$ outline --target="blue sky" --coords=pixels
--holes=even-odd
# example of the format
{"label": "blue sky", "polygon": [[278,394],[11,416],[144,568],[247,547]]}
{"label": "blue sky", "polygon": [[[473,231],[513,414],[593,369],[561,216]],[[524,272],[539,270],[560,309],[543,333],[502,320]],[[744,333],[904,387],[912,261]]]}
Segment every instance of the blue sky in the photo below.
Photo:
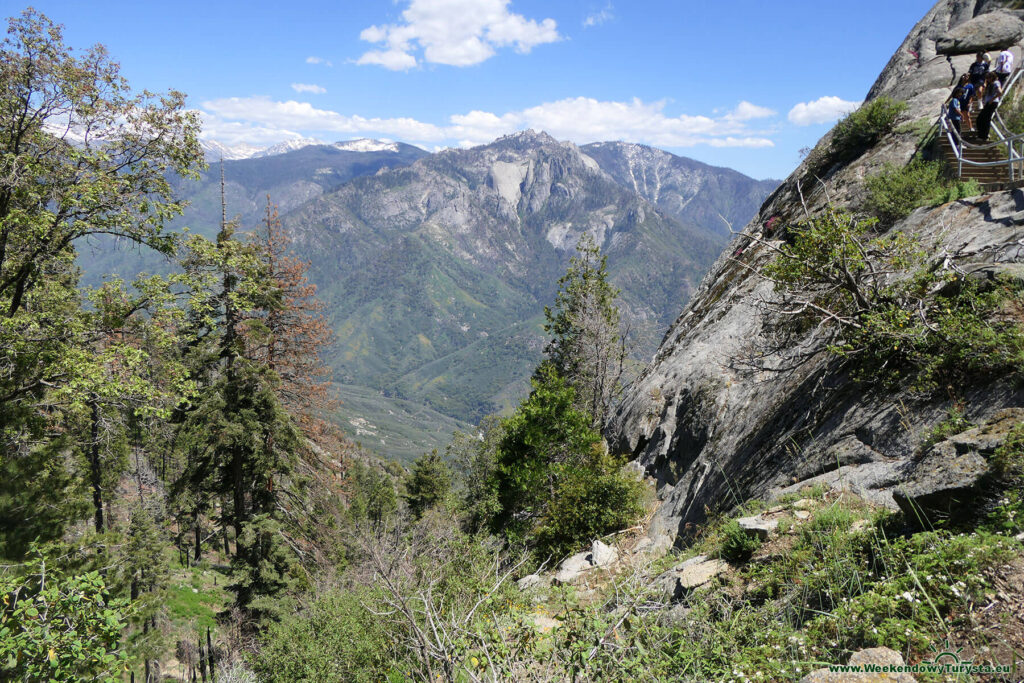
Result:
{"label": "blue sky", "polygon": [[[798,149],[814,144],[841,112],[857,104],[907,33],[932,5],[931,0],[865,0],[855,3],[735,0],[702,1],[606,0],[409,0],[366,2],[312,0],[227,2],[185,0],[173,3],[108,0],[36,0],[34,6],[65,27],[65,41],[76,48],[104,43],[135,88],[184,90],[204,118],[204,136],[226,143],[266,145],[299,136],[335,140],[374,137],[406,141],[429,149],[484,143],[504,133],[530,127],[579,143],[620,139],[648,144],[760,178],[786,176],[799,161]],[[4,0],[4,17],[24,8]]]}

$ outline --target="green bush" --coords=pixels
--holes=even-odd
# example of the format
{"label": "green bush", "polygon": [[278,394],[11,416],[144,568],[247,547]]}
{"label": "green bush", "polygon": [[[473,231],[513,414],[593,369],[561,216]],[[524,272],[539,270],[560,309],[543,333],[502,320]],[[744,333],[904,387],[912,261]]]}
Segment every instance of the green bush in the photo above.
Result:
{"label": "green bush", "polygon": [[111,599],[103,578],[96,571],[74,576],[66,576],[40,561],[35,561],[28,566],[29,575],[20,577],[12,575],[0,576],[0,595],[4,603],[0,611],[0,679],[30,681],[120,681],[127,660],[120,637],[126,626],[127,600]]}
{"label": "green bush", "polygon": [[918,207],[928,205],[936,205],[979,194],[982,189],[974,179],[965,181],[952,179],[947,176],[941,162],[915,159],[903,167],[887,163],[882,170],[866,179],[867,198],[865,203],[867,210],[885,224],[889,225],[905,217]]}
{"label": "green bush", "polygon": [[633,523],[642,515],[645,486],[622,471],[620,462],[609,456],[597,456],[586,467],[574,468],[563,476],[536,533],[538,553],[542,556],[562,557],[590,541],[626,527]]}
{"label": "green bush", "polygon": [[[859,221],[847,212],[829,209],[824,214],[786,229],[792,243],[781,245],[779,254],[763,270],[783,296],[785,309],[806,311],[802,317],[786,316],[791,325],[803,319],[806,324],[792,327],[788,344],[813,327],[829,342],[829,351],[850,361],[855,378],[895,385],[906,382],[908,388],[924,393],[974,377],[1001,374],[1018,377],[1024,366],[1024,328],[1020,323],[1024,302],[1021,291],[1010,282],[981,283],[941,264],[930,264],[915,239],[900,233],[878,234],[875,220]],[[906,273],[905,277],[893,281],[893,273]]]}
{"label": "green bush", "polygon": [[995,450],[990,461],[994,489],[999,492],[997,505],[987,516],[985,527],[993,531],[1016,534],[1024,529],[1024,422],[1015,426],[1001,445]]}
{"label": "green bush", "polygon": [[958,434],[974,426],[964,415],[960,407],[954,407],[949,410],[946,418],[932,427],[925,435],[917,450],[920,455],[926,452],[929,448],[951,436]]}
{"label": "green bush", "polygon": [[758,536],[751,534],[742,528],[736,520],[731,520],[723,526],[721,531],[722,537],[719,553],[720,557],[731,562],[744,562],[749,559],[762,543]]}
{"label": "green bush", "polygon": [[269,623],[258,648],[249,660],[250,665],[261,681],[287,683],[305,681],[383,681],[392,668],[393,634],[385,631],[384,622],[369,611],[363,603],[374,604],[378,597],[371,588],[349,591],[331,591],[317,597],[298,613],[285,616],[281,621]]}
{"label": "green bush", "polygon": [[533,391],[510,418],[504,421],[496,452],[496,461],[487,485],[493,515],[490,520],[491,530],[514,542],[524,542],[533,546],[541,556],[568,552],[575,546],[629,525],[641,514],[644,486],[623,474],[618,461],[602,453],[599,434],[591,427],[591,417],[575,407],[576,391],[545,362],[541,365],[533,382]]}
{"label": "green bush", "polygon": [[588,462],[599,447],[600,435],[591,428],[591,417],[573,407],[576,395],[573,388],[557,375],[548,363],[538,370],[531,394],[504,423],[504,429],[497,450],[497,462],[487,487],[496,494],[499,511],[490,521],[492,530],[516,541],[523,541],[534,531],[537,520],[543,518],[563,475]]}
{"label": "green bush", "polygon": [[882,96],[866,102],[859,108],[842,118],[834,128],[831,144],[831,152],[836,161],[848,161],[855,158],[872,146],[883,136],[893,130],[897,119],[907,108],[907,103]]}
{"label": "green bush", "polygon": [[1009,132],[1013,135],[1024,134],[1024,98],[1020,97],[1018,93],[1015,92],[1010,94],[1008,98],[1004,98],[999,108],[999,114]]}
{"label": "green bush", "polygon": [[957,616],[984,592],[989,580],[981,569],[1009,561],[1020,549],[1004,537],[987,534],[954,534],[947,532],[925,532],[892,541],[875,541],[870,544],[867,564],[861,564],[861,573],[853,577],[829,614],[816,616],[807,625],[808,638],[817,645],[821,654],[847,652],[869,647],[885,646],[900,651],[926,652],[929,645],[967,620],[956,621]]}

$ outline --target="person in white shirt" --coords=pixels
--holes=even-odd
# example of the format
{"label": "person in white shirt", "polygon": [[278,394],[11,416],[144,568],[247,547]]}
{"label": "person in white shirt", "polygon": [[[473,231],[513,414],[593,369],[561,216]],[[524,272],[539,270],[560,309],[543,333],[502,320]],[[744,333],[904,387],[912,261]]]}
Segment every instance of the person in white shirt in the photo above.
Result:
{"label": "person in white shirt", "polygon": [[1013,63],[1014,57],[1008,46],[998,56],[994,70],[1001,86],[1005,86],[1008,79],[1013,70]]}

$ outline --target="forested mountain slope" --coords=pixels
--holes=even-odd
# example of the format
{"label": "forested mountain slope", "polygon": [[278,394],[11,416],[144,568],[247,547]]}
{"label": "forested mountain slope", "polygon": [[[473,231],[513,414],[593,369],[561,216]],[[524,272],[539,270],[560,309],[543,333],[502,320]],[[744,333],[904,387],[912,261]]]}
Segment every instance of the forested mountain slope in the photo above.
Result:
{"label": "forested mountain slope", "polygon": [[[389,396],[413,400],[458,419],[474,422],[521,396],[543,346],[539,315],[553,299],[555,284],[582,233],[592,234],[608,255],[613,283],[622,288],[627,317],[657,333],[671,320],[724,242],[719,232],[709,225],[679,221],[618,182],[577,146],[529,130],[478,148],[440,152],[406,167],[359,178],[287,215],[284,221],[301,253],[308,254],[339,340],[330,362],[341,384],[375,387]],[[375,424],[380,416],[364,415]]]}
{"label": "forested mountain slope", "polygon": [[[622,289],[626,315],[638,335],[637,356],[645,359],[724,244],[729,225],[745,222],[776,181],[755,181],[732,170],[715,168],[645,146],[622,143],[598,143],[581,148],[529,130],[477,148],[430,153],[401,143],[354,152],[344,145],[307,145],[279,154],[227,161],[223,165],[228,216],[237,216],[242,231],[252,230],[262,218],[267,195],[278,205],[297,254],[308,261],[338,339],[327,358],[344,401],[339,411],[340,423],[367,446],[404,458],[444,444],[454,428],[467,429],[484,415],[505,409],[524,394],[543,347],[541,317],[580,235],[590,232],[608,255],[613,283]],[[88,285],[111,273],[166,272],[168,262],[153,252],[110,248],[115,241],[101,237],[83,246],[79,258]],[[176,180],[175,189],[191,203],[174,226],[211,236],[220,219],[220,164],[212,163],[198,181]]]}

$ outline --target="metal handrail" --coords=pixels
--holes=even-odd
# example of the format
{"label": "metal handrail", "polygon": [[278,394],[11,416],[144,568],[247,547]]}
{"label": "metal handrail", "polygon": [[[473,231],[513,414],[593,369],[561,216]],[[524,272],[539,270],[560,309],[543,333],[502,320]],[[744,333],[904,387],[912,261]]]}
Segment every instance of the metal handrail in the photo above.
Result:
{"label": "metal handrail", "polygon": [[[998,107],[1023,74],[1024,70],[1018,69],[1005,88],[992,119],[992,128],[995,132],[998,139],[984,144],[977,144],[966,142],[948,123],[948,109],[946,105],[942,105],[939,118],[940,129],[944,131],[952,149],[958,160],[958,177],[962,177],[963,167],[965,163],[970,166],[981,167],[1007,166],[1009,182],[1014,182],[1014,162],[1024,162],[1024,133],[1008,136],[1004,131],[1006,124],[998,114]],[[975,150],[981,150],[1005,146],[1007,150],[1007,159],[987,162],[973,160],[965,158],[963,152],[964,148]],[[1021,143],[1021,155],[1017,151],[1016,141]]]}

